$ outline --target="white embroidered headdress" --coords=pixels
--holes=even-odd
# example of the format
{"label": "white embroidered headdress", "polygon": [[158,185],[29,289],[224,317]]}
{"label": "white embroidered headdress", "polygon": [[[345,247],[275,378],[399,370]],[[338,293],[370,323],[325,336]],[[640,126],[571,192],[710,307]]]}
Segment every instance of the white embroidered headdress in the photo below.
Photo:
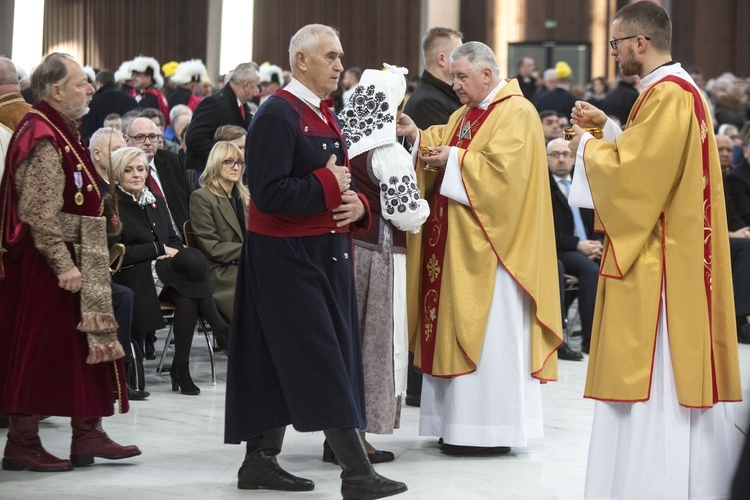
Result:
{"label": "white embroidered headdress", "polygon": [[365,70],[347,105],[338,116],[342,126],[342,131],[347,143],[349,157],[352,158],[379,146],[396,141],[396,112],[404,97],[406,89],[406,83],[405,76],[409,71],[405,68],[384,64],[385,70],[381,71],[370,69]]}

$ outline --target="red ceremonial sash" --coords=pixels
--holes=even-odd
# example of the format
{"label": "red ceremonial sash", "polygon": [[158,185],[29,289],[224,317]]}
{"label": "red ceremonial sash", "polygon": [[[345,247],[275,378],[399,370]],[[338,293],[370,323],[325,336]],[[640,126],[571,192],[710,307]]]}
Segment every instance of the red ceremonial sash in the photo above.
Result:
{"label": "red ceremonial sash", "polygon": [[[444,260],[448,226],[448,198],[440,194],[440,190],[446,169],[440,169],[435,182],[434,195],[430,205],[430,216],[426,222],[423,237],[423,256],[422,269],[420,339],[421,353],[420,371],[432,376],[435,348],[435,339],[437,331],[441,285],[444,267]],[[494,106],[494,102],[485,110],[478,108],[471,108],[457,126],[450,141],[449,146],[465,147],[472,139]],[[462,135],[462,130],[469,132]]]}

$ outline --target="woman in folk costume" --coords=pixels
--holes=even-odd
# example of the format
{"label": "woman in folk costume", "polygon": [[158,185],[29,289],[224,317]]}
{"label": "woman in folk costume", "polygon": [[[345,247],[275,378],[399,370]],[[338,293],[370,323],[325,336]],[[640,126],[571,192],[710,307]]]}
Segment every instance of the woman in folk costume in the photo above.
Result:
{"label": "woman in folk costume", "polygon": [[[366,69],[346,108],[339,114],[351,164],[352,175],[361,192],[367,196],[373,215],[373,223],[370,230],[353,235],[355,248],[355,273],[363,359],[367,423],[366,431],[379,434],[390,434],[400,425],[401,395],[405,391],[408,356],[406,314],[406,231],[417,233],[429,214],[428,202],[420,197],[411,156],[396,138],[396,123],[400,115],[406,88],[405,74],[408,70],[387,65],[385,71]],[[394,455],[390,452],[377,450],[365,440],[363,429],[362,435],[371,463],[393,461]],[[336,458],[326,442],[323,461],[335,462]]]}

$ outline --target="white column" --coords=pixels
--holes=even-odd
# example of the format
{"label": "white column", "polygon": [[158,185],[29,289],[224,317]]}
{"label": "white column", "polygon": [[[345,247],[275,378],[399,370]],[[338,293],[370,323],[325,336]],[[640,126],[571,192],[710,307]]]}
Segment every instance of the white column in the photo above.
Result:
{"label": "white column", "polygon": [[222,2],[221,15],[219,72],[224,74],[233,69],[240,63],[253,61],[253,44],[254,0],[213,0]]}
{"label": "white column", "polygon": [[[444,27],[459,30],[460,16],[460,8],[461,0],[421,0],[420,5],[420,39],[428,29],[435,27]],[[419,70],[416,74],[421,74],[424,69],[424,64],[421,43],[419,47],[415,48],[419,53],[419,59],[420,63]]]}
{"label": "white column", "polygon": [[40,63],[42,57],[44,14],[44,0],[15,0],[14,12],[13,37],[11,59],[30,74],[33,68]]}

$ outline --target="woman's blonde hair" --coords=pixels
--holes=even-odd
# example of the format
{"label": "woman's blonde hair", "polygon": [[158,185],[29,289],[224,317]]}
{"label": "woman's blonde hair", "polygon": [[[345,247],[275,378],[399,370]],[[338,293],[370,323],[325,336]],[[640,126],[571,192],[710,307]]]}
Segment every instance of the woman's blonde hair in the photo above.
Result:
{"label": "woman's blonde hair", "polygon": [[112,174],[111,182],[118,184],[122,181],[125,169],[135,158],[140,158],[144,167],[148,168],[149,162],[147,156],[140,148],[134,147],[123,147],[111,153],[111,157],[110,162]]}
{"label": "woman's blonde hair", "polygon": [[[237,146],[227,141],[219,141],[213,147],[207,160],[206,167],[199,179],[199,183],[202,187],[206,187],[209,191],[218,196],[227,196],[219,182],[223,161],[229,158],[236,159],[238,158],[244,162],[244,156]],[[241,199],[247,205],[251,199],[247,188],[242,182],[242,175],[244,175],[245,167],[243,166],[240,175],[240,181],[234,183],[238,188]]]}

